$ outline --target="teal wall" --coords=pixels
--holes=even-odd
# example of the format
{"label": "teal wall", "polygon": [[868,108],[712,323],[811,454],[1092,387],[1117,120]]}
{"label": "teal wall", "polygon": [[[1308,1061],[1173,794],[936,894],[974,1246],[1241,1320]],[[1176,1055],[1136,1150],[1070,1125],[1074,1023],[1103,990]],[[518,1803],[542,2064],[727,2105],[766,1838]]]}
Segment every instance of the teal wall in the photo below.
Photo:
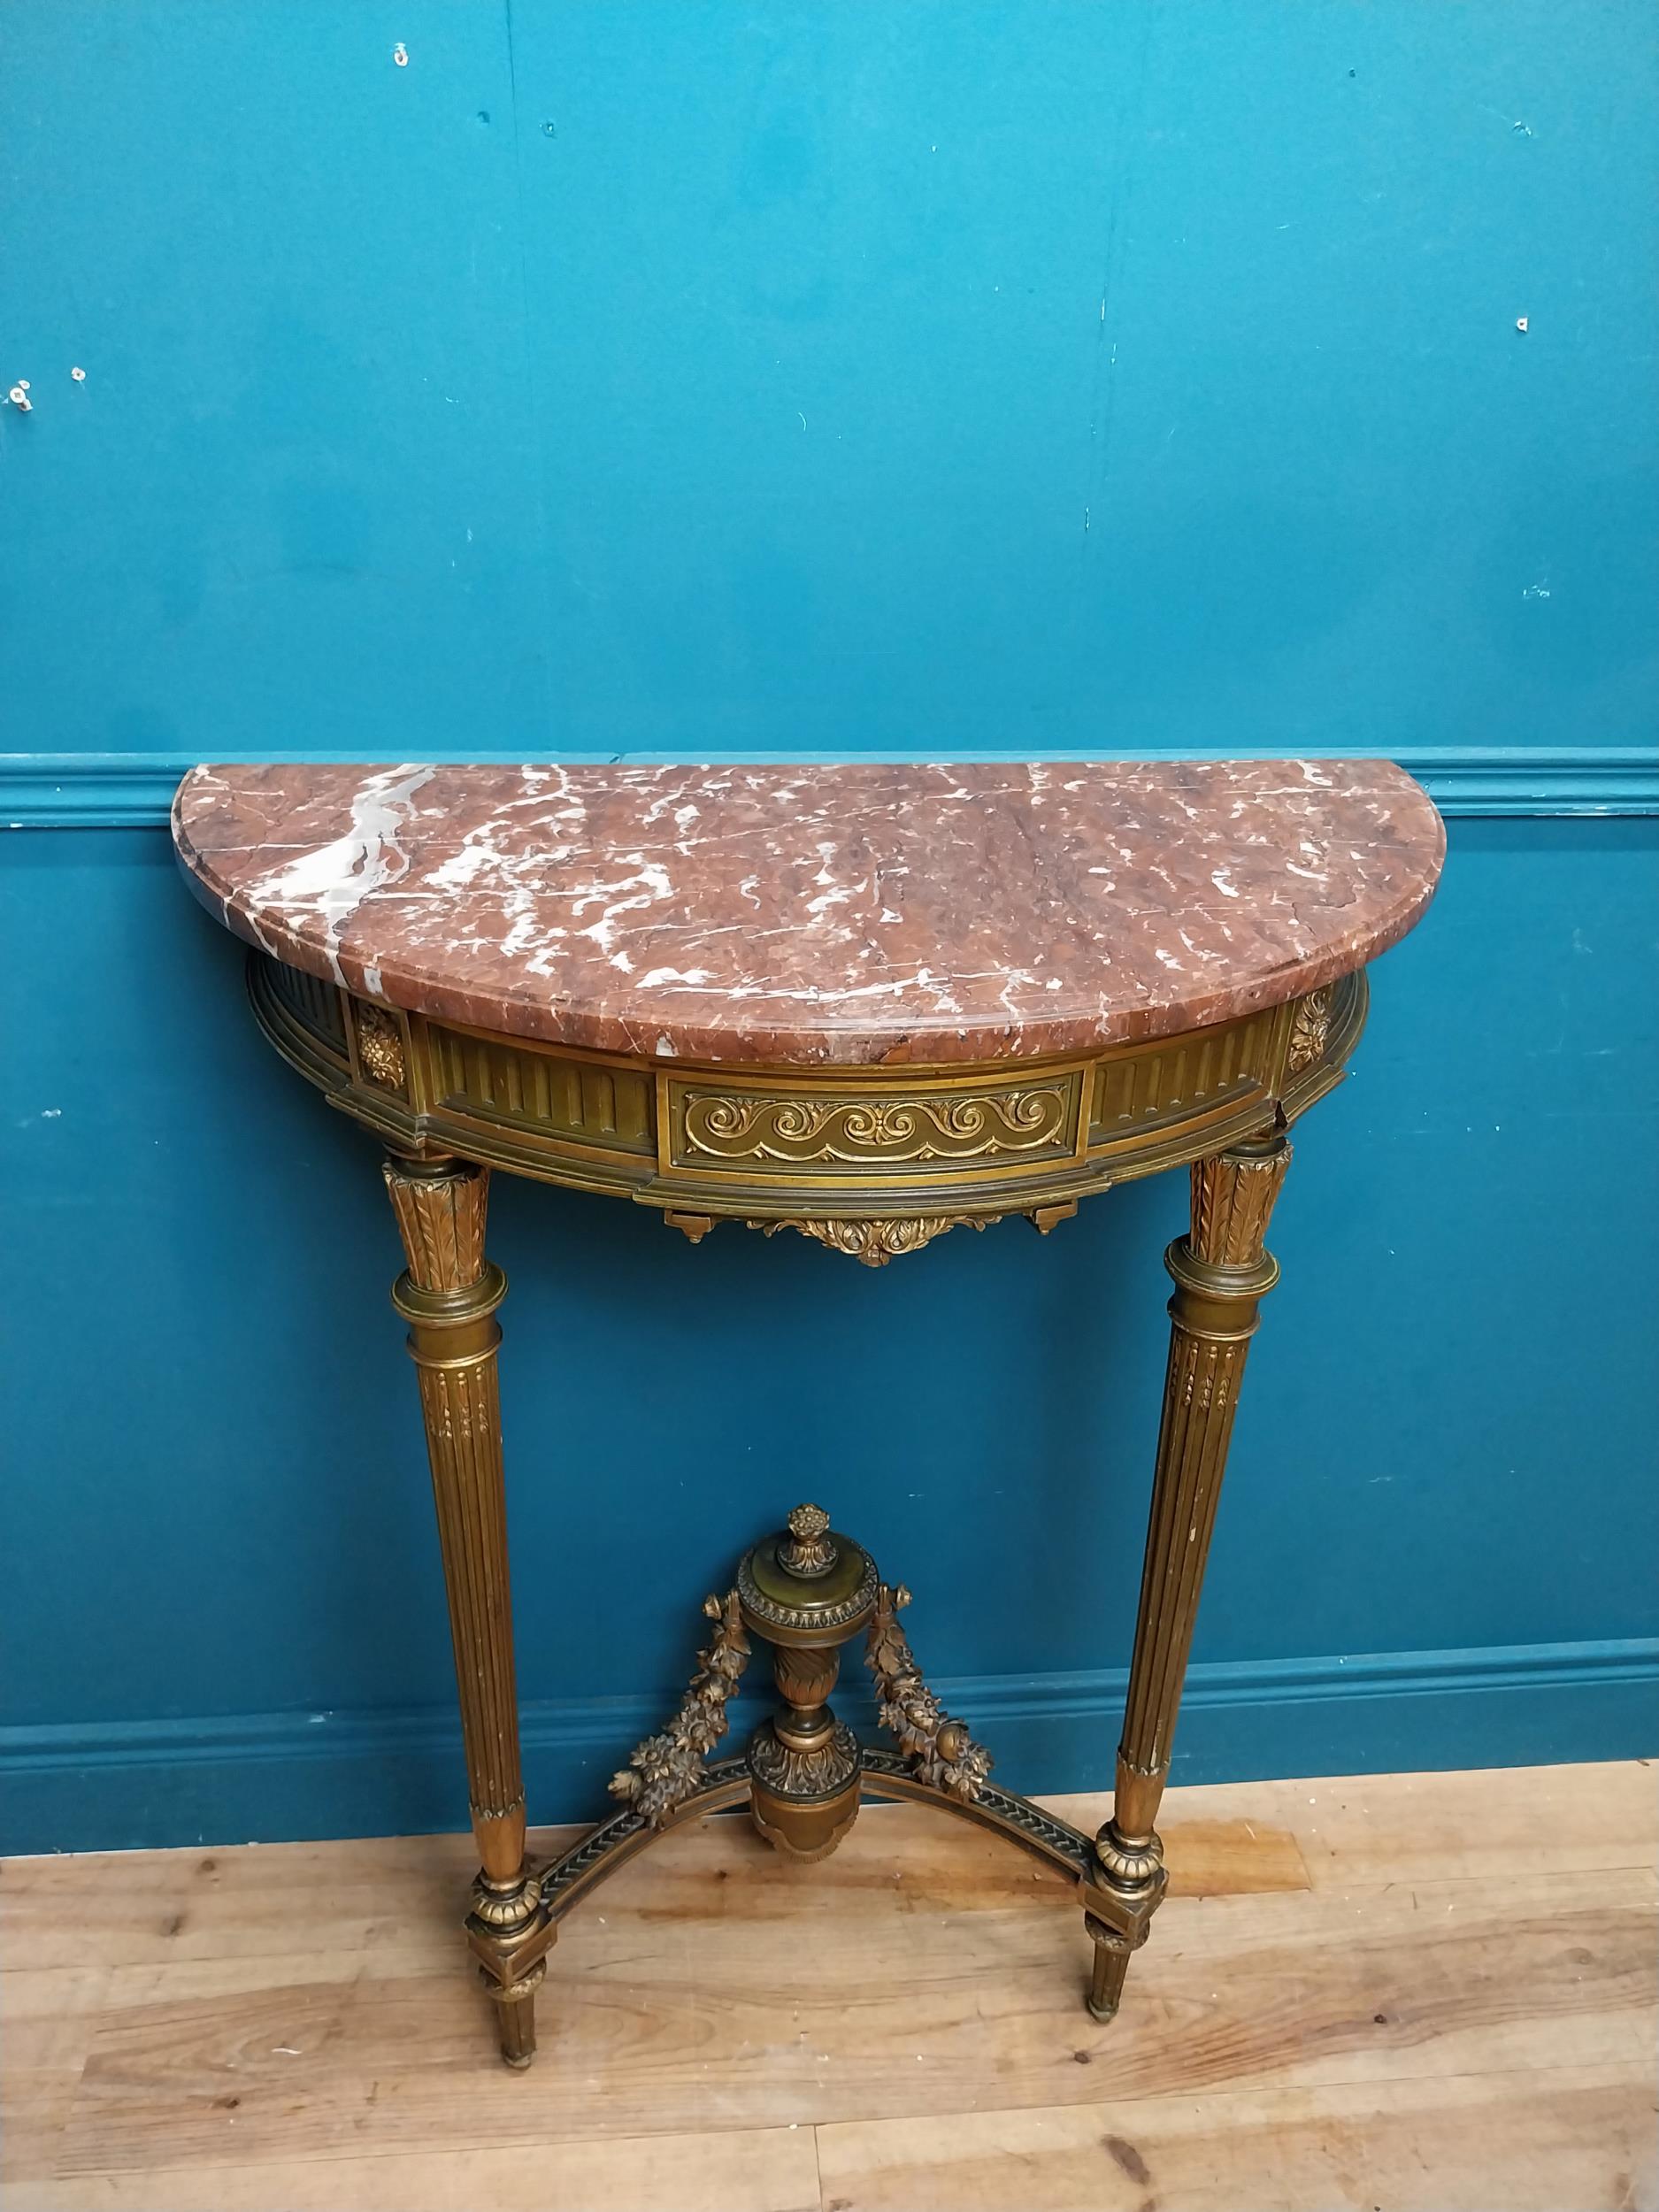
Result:
{"label": "teal wall", "polygon": [[[356,0],[14,0],[0,15],[8,304],[0,385],[28,377],[34,412],[0,408],[1,881],[0,1207],[3,1210],[0,1848],[378,1832],[464,1819],[439,1574],[412,1386],[385,1294],[396,1259],[373,1149],[269,1055],[242,1003],[238,952],[183,894],[161,827],[172,780],[196,757],[1373,750],[1414,764],[1452,817],[1446,887],[1422,930],[1383,963],[1355,1079],[1305,1125],[1274,1238],[1286,1273],[1254,1355],[1176,1760],[1179,1778],[1607,1755],[1654,1747],[1659,1646],[1651,1390],[1659,1212],[1659,761],[1653,733],[1659,589],[1655,19],[1644,4],[1492,4],[674,0],[403,0],[393,19]],[[818,1494],[918,1589],[915,1640],[1020,1786],[1062,1790],[1110,1779],[1162,1373],[1164,1246],[1184,1202],[1170,1179],[1102,1199],[1046,1241],[1012,1223],[872,1274],[805,1243],[722,1232],[695,1251],[641,1210],[503,1181],[492,1241],[511,1279],[503,1384],[528,1767],[535,1816],[579,1816],[686,1666],[703,1592],[799,1495]]]}

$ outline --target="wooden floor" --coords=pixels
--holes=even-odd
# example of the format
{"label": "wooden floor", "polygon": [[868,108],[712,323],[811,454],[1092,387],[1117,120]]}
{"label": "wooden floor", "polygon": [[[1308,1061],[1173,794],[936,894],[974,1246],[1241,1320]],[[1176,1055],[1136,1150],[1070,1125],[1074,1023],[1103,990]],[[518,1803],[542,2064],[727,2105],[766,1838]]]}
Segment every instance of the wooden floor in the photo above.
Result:
{"label": "wooden floor", "polygon": [[[621,1872],[567,1924],[541,1999],[542,2055],[523,2077],[495,2062],[485,2004],[462,1970],[453,1919],[472,1866],[466,1840],[449,1838],[10,1861],[1,1869],[0,2091],[6,2212],[99,2207],[247,2212],[511,2212],[915,2209],[1249,2212],[1249,2208],[1647,2208],[1655,2205],[1655,1776],[1636,1764],[1269,1784],[1171,1792],[1164,1824],[1172,1886],[1114,2025],[1094,2024],[1079,2001],[1088,1951],[1067,1885],[1025,1855],[922,1808],[869,1809],[834,1860],[812,1869],[781,1863],[736,1819],[710,1820]],[[1101,1817],[1099,1800],[1053,1801],[1081,1825]]]}

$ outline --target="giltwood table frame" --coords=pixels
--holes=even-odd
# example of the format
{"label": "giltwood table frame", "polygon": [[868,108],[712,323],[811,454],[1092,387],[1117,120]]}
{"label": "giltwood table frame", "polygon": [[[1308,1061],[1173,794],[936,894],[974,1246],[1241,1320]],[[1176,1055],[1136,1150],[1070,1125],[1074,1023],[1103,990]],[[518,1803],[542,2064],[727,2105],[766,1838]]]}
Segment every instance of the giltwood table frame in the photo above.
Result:
{"label": "giltwood table frame", "polygon": [[[387,1145],[386,1179],[408,1263],[393,1293],[419,1372],[454,1644],[473,1829],[481,1862],[465,1931],[498,2013],[503,2058],[527,2066],[535,2047],[534,1999],[564,1914],[626,1859],[684,1820],[748,1800],[760,1832],[793,1856],[824,1857],[849,1826],[863,1794],[913,1798],[968,1816],[1034,1851],[1074,1878],[1094,1951],[1088,2009],[1108,2020],[1166,1886],[1157,1816],[1247,1347],[1278,1271],[1263,1239],[1289,1158],[1287,1127],[1340,1078],[1366,1017],[1364,973],[1187,1033],[1055,1057],[944,1067],[729,1067],[556,1047],[391,1010],[256,953],[248,968],[252,1002],[264,1031],[292,1065]],[[722,1220],[800,1232],[876,1266],[949,1230],[1023,1213],[1045,1233],[1110,1184],[1184,1164],[1191,1169],[1191,1225],[1168,1249],[1172,1334],[1112,1816],[1093,1839],[988,1782],[989,1757],[928,1691],[896,1618],[907,1597],[813,1506],[744,1557],[733,1591],[706,1601],[714,1631],[682,1707],[612,1782],[623,1807],[551,1865],[527,1859],[513,1656],[496,1363],[505,1278],[484,1254],[489,1169],[634,1198],[697,1241]],[[783,1708],[757,1731],[746,1757],[710,1761],[754,1634],[771,1643]],[[862,1631],[895,1750],[860,1747],[826,1705],[842,1645]]]}

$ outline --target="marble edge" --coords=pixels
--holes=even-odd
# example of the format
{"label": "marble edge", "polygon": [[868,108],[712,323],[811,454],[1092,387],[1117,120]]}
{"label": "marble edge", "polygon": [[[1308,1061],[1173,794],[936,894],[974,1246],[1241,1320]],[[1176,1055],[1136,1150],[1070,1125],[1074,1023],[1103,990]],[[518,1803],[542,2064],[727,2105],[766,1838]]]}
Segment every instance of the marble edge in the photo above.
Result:
{"label": "marble edge", "polygon": [[[1382,781],[1420,801],[1436,833],[1434,849],[1423,881],[1366,930],[1363,949],[1335,949],[1296,961],[1243,986],[1235,983],[1173,1004],[1149,1003],[1110,1019],[1080,1010],[1025,1020],[1007,1033],[983,1023],[965,1031],[948,1016],[916,1018],[885,1032],[829,1017],[818,1021],[813,1049],[781,1053],[756,1048],[776,1040],[673,1015],[641,1019],[612,1013],[587,1014],[503,987],[490,1022],[444,1012],[436,1002],[456,994],[455,979],[412,965],[368,964],[354,955],[331,956],[292,929],[262,926],[211,871],[185,827],[181,803],[196,775],[221,773],[224,764],[199,763],[180,780],[171,810],[172,838],[180,864],[197,900],[230,932],[266,956],[360,996],[403,1012],[545,1045],[620,1056],[669,1066],[788,1067],[856,1071],[898,1067],[955,1067],[1084,1054],[1198,1030],[1295,999],[1364,967],[1409,933],[1437,894],[1446,849],[1445,823],[1425,789],[1408,771],[1381,757],[1342,758],[1310,755],[1246,757],[1253,767],[1310,764],[1386,771]],[[230,763],[250,772],[286,765],[357,768],[365,763]],[[641,1043],[641,1033],[656,1030],[658,1048],[673,1028],[670,1051]],[[701,772],[704,764],[662,763],[665,772]],[[984,764],[1021,769],[1050,764],[1021,758]],[[1177,766],[1178,762],[1100,762],[1102,766]],[[961,764],[943,758],[896,764],[944,768]],[[755,762],[795,773],[803,763]],[[465,768],[486,764],[445,761],[437,767]]]}

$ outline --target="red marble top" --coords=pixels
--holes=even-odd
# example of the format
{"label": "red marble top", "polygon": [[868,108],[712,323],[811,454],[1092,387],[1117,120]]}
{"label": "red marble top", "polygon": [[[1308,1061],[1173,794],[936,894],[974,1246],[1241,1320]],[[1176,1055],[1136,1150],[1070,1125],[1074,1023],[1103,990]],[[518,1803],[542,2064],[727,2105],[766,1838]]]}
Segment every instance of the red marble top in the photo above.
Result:
{"label": "red marble top", "polygon": [[205,765],[186,776],[173,805],[173,839],[198,895],[232,930],[289,964],[393,1005],[511,1033],[612,1051],[709,1060],[857,1065],[1024,1057],[1181,1032],[1294,996],[1362,965],[1410,929],[1431,899],[1445,849],[1440,818],[1415,781],[1386,762],[1254,760],[1207,764],[757,766]]}

